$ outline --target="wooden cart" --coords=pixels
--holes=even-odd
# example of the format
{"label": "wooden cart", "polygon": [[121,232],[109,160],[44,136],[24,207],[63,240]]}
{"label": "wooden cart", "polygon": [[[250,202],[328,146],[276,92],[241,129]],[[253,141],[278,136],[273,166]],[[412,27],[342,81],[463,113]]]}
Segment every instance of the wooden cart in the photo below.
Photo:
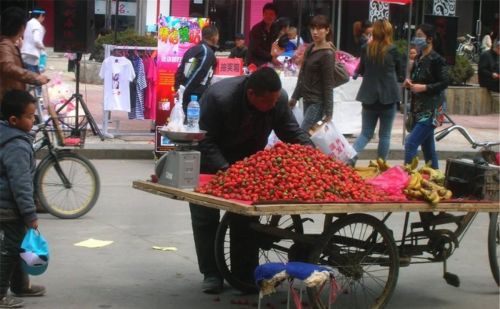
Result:
{"label": "wooden cart", "polygon": [[[334,308],[383,308],[390,300],[398,279],[399,267],[422,262],[444,262],[444,277],[449,284],[456,286],[460,284],[458,277],[446,271],[446,262],[458,246],[461,238],[479,211],[491,213],[490,230],[488,241],[490,263],[494,278],[498,282],[498,202],[477,202],[441,203],[436,206],[418,202],[398,203],[336,203],[314,204],[265,204],[251,205],[144,181],[133,181],[133,188],[154,194],[226,211],[219,225],[215,247],[217,263],[226,281],[239,290],[246,292],[254,292],[256,288],[249,275],[245,275],[239,270],[255,264],[257,258],[259,263],[294,260],[331,267],[336,271],[336,279],[341,289]],[[320,235],[304,234],[303,224],[308,218],[300,217],[307,214],[325,214],[324,230]],[[395,241],[393,233],[385,224],[393,212],[404,212],[405,217],[401,239]],[[307,290],[311,302],[317,298],[316,308],[327,308],[327,292],[312,288]],[[409,222],[410,212],[418,212],[421,218],[418,222]],[[366,213],[385,213],[382,220]],[[259,256],[253,254],[258,246]]]}

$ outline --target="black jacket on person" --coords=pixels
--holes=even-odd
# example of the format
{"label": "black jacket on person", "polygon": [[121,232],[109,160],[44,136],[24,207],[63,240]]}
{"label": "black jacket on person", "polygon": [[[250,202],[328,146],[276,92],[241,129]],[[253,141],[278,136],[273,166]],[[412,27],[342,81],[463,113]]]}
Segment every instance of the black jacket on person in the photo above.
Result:
{"label": "black jacket on person", "polygon": [[481,87],[485,87],[492,91],[499,92],[499,79],[493,79],[492,75],[495,73],[500,74],[499,65],[499,56],[493,49],[489,49],[491,50],[486,51],[481,55],[478,67],[478,71],[479,83]]}
{"label": "black jacket on person", "polygon": [[[216,67],[215,47],[211,46],[207,43],[203,41],[187,50],[182,59],[181,65],[180,65],[175,74],[175,90],[177,91],[181,85],[186,87],[183,97],[183,105],[185,112],[188,104],[191,100],[191,95],[198,95],[198,101],[209,85]],[[195,65],[193,65],[187,77],[184,73],[186,65],[192,58],[196,59]]]}
{"label": "black jacket on person", "polygon": [[201,112],[199,125],[201,130],[207,131],[205,138],[199,142],[198,149],[201,153],[201,172],[212,174],[225,167],[254,154],[264,149],[267,144],[270,133],[273,129],[280,140],[287,143],[299,143],[303,145],[313,145],[307,133],[301,130],[293,115],[289,106],[287,93],[283,90],[274,108],[266,112],[260,112],[247,102],[247,84],[249,76],[241,76],[222,80],[211,86],[200,100]]}
{"label": "black jacket on person", "polygon": [[243,60],[243,65],[246,66],[247,64],[247,60],[246,62],[247,56],[247,51],[248,51],[247,47],[243,45],[242,48],[234,47],[232,48],[229,56],[227,57],[230,58],[239,58]]}
{"label": "black jacket on person", "polygon": [[433,50],[422,59],[420,55],[415,58],[414,64],[412,70],[412,77],[419,71],[415,79],[411,82],[418,84],[423,84],[427,85],[427,90],[423,92],[414,94],[420,98],[418,99],[422,102],[425,109],[433,109],[441,106],[446,100],[443,90],[444,90],[448,87],[449,81],[448,71],[445,59],[434,50]]}
{"label": "black jacket on person", "polygon": [[275,23],[271,27],[269,33],[266,29],[266,25],[264,21],[252,26],[249,36],[250,41],[247,56],[247,64],[254,64],[258,67],[268,62],[272,61],[271,48],[273,43],[276,39],[279,32]]}
{"label": "black jacket on person", "polygon": [[359,73],[363,75],[363,81],[358,93],[356,99],[364,104],[369,105],[379,102],[380,104],[387,105],[401,101],[401,92],[397,82],[403,80],[401,72],[401,64],[400,55],[395,45],[393,43],[387,47],[383,63],[372,59],[368,56],[367,45],[363,45],[361,60],[358,67]]}

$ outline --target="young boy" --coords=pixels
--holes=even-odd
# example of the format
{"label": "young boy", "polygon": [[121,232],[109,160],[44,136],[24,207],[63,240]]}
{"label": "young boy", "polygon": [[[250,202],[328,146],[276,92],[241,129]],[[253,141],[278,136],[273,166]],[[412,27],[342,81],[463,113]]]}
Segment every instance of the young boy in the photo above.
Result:
{"label": "young boy", "polygon": [[3,117],[0,123],[0,308],[17,308],[22,307],[23,301],[7,295],[9,287],[14,295],[18,297],[39,296],[43,295],[46,290],[44,286],[31,285],[28,275],[21,266],[20,248],[28,227],[38,229],[38,223],[33,195],[33,188],[32,184],[36,165],[33,144],[34,137],[29,133],[34,125],[35,103],[35,98],[26,91],[12,90],[5,93],[0,106]]}

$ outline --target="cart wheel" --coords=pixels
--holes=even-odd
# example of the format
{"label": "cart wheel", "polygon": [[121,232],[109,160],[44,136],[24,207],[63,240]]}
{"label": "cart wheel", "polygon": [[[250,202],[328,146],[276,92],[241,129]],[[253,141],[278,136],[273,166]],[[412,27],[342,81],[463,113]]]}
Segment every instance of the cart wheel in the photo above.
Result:
{"label": "cart wheel", "polygon": [[492,273],[496,282],[500,287],[500,271],[499,267],[500,253],[500,234],[499,217],[499,213],[491,213],[489,229],[488,236],[488,246],[489,260]]}
{"label": "cart wheel", "polygon": [[[253,270],[260,264],[272,262],[288,262],[291,252],[296,252],[297,244],[293,240],[284,238],[270,234],[264,234],[250,229],[249,224],[258,222],[263,225],[270,226],[303,234],[303,227],[300,215],[284,216],[274,215],[276,216],[248,217],[227,212],[223,217],[218,228],[215,245],[215,250],[216,260],[221,274],[228,283],[235,288],[243,292],[250,293],[254,293],[258,291],[253,278]],[[303,252],[308,250],[299,250]]]}
{"label": "cart wheel", "polygon": [[[353,214],[339,219],[332,224],[320,237],[309,258],[309,263],[322,265],[333,269],[335,273],[335,278],[340,288],[334,304],[334,308],[373,308],[379,309],[384,307],[390,299],[396,286],[399,270],[399,260],[397,247],[392,235],[381,221],[374,217],[364,214]],[[329,291],[325,288],[318,297],[318,288],[308,288],[308,294],[311,303],[315,304],[315,308],[328,308]]]}

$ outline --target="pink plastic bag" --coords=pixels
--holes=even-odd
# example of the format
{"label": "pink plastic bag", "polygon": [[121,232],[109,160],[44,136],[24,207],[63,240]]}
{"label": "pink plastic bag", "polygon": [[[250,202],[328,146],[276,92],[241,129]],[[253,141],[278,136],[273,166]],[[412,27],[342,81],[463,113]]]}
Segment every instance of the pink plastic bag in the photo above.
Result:
{"label": "pink plastic bag", "polygon": [[389,169],[381,175],[375,178],[366,180],[367,182],[380,189],[387,193],[390,197],[406,198],[402,191],[409,184],[410,178],[408,174],[399,166],[396,166]]}
{"label": "pink plastic bag", "polygon": [[348,71],[351,77],[352,77],[360,61],[360,58],[357,58],[351,55],[350,54],[339,50],[339,51],[336,52],[336,60],[341,63],[344,64]]}

